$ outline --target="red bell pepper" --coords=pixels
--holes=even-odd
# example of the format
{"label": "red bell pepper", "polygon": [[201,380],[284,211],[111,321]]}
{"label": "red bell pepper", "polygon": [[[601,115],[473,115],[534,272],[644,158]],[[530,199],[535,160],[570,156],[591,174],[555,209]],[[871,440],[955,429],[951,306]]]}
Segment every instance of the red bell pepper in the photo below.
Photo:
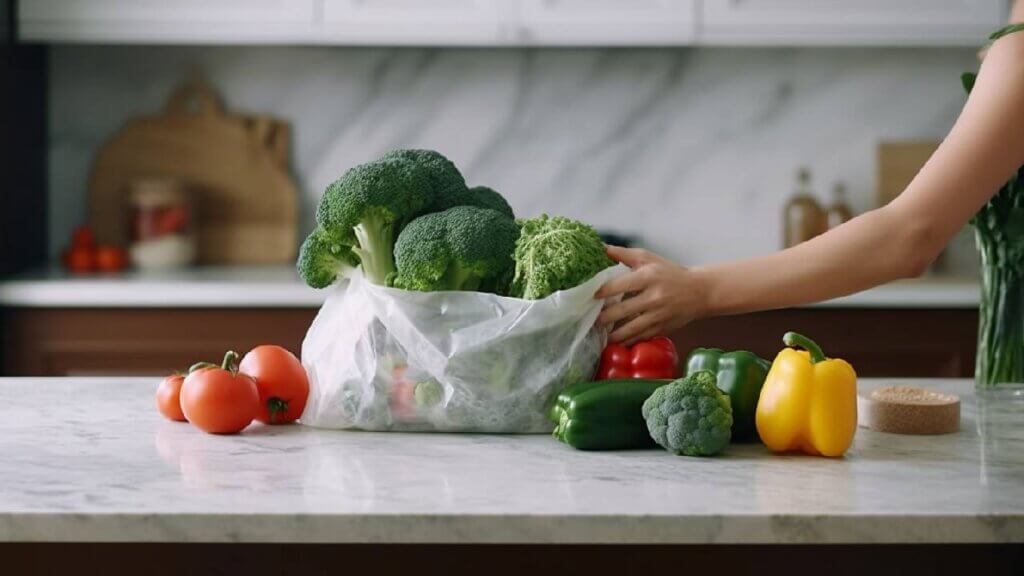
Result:
{"label": "red bell pepper", "polygon": [[629,348],[619,344],[610,344],[603,350],[596,380],[621,379],[672,379],[676,377],[678,364],[678,356],[673,341],[666,337],[660,336],[650,340],[639,342]]}

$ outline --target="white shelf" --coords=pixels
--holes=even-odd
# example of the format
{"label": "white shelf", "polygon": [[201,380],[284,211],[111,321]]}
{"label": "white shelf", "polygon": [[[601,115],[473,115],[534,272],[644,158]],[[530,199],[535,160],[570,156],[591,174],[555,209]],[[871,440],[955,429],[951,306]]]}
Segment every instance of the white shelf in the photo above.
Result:
{"label": "white shelf", "polygon": [[18,27],[20,40],[53,43],[192,44],[275,44],[477,46],[643,46],[730,45],[979,46],[988,34],[1005,23],[1009,0],[466,0],[180,0],[18,0]]}
{"label": "white shelf", "polygon": [[[312,289],[305,285],[291,266],[270,266],[266,267],[201,267],[162,272],[146,272],[134,271],[115,276],[93,275],[87,276],[71,275],[57,268],[38,271],[0,282],[0,306],[56,308],[259,308],[263,307],[314,308],[322,304],[329,291]],[[811,306],[841,308],[976,308],[979,302],[979,287],[976,281],[968,279],[924,279],[897,282],[860,293]]]}

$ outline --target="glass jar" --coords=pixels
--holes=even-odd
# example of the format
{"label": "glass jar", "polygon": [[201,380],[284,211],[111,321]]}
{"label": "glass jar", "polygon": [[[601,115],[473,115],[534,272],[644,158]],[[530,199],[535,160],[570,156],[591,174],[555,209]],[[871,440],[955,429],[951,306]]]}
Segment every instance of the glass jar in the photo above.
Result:
{"label": "glass jar", "polygon": [[130,242],[129,251],[133,264],[141,269],[174,268],[191,265],[196,259],[197,244],[190,192],[182,182],[171,179],[151,179],[136,181],[130,185],[128,194]]}

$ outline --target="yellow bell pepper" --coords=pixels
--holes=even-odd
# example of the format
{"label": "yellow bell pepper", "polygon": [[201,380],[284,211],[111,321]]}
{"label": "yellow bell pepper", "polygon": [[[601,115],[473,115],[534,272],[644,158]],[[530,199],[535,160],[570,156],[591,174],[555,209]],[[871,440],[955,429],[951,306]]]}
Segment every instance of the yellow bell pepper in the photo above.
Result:
{"label": "yellow bell pepper", "polygon": [[[801,451],[808,454],[838,457],[845,453],[852,443],[857,426],[856,375],[851,365],[842,359],[827,359],[819,346],[807,337],[790,331],[782,338],[787,348],[779,352],[767,376],[761,391],[756,411],[756,428],[764,444],[774,452]],[[791,347],[799,347],[805,350],[796,350]]]}

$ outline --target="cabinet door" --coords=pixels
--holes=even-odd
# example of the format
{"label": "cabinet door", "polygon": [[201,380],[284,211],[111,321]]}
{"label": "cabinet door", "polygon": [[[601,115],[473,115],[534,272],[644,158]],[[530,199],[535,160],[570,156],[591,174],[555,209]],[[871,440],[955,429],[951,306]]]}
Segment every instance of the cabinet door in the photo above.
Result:
{"label": "cabinet door", "polygon": [[673,45],[688,44],[694,39],[696,23],[696,0],[522,0],[519,33],[521,42],[528,44],[567,45]]}
{"label": "cabinet door", "polygon": [[313,0],[19,0],[18,11],[20,38],[32,40],[85,42],[91,41],[122,42],[212,43],[297,41],[312,34],[314,22]]}
{"label": "cabinet door", "polygon": [[323,41],[332,44],[411,45],[486,45],[500,43],[508,38],[506,23],[515,3],[498,0],[342,0],[323,0]]}
{"label": "cabinet door", "polygon": [[1007,0],[704,0],[702,6],[703,17],[699,34],[701,43],[718,44],[791,44],[826,45],[830,44],[875,45],[976,45],[983,43],[988,34],[1005,23],[1008,9]]}

